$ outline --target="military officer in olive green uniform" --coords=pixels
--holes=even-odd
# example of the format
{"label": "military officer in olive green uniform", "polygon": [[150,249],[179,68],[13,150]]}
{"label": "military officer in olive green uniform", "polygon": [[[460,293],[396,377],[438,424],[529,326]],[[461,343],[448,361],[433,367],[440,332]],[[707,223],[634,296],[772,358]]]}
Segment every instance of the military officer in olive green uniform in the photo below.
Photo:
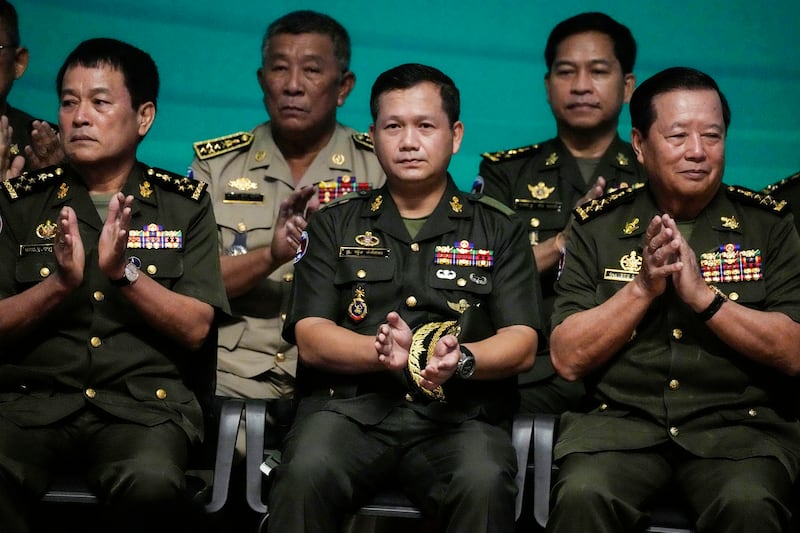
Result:
{"label": "military officer in olive green uniform", "polygon": [[697,532],[788,532],[792,486],[800,469],[800,434],[794,377],[800,370],[800,238],[784,205],[761,193],[722,184],[730,110],[714,79],[694,69],[676,67],[660,72],[640,85],[631,99],[632,144],[647,173],[650,185],[618,192],[579,207],[557,288],[551,344],[554,367],[566,379],[584,378],[591,404],[587,413],[563,413],[554,455],[562,465],[553,492],[554,502],[547,531],[640,531],[647,525],[647,501],[670,481],[682,492],[695,516]]}
{"label": "military officer in olive green uniform", "polygon": [[[0,0],[0,86],[0,155],[0,181],[20,174],[22,170],[32,170],[59,163],[63,160],[63,152],[58,141],[56,132],[51,125],[44,121],[39,121],[27,113],[10,105],[7,100],[14,82],[23,75],[28,65],[29,55],[28,49],[21,45],[17,12],[13,5],[5,0]],[[6,176],[7,167],[11,167]]]}
{"label": "military officer in olive green uniform", "polygon": [[[378,157],[387,173],[387,185],[376,191],[355,193],[325,207],[311,218],[296,261],[296,284],[284,335],[299,345],[302,376],[297,383],[304,393],[270,492],[270,532],[337,532],[343,516],[365,502],[383,482],[394,481],[429,516],[438,518],[449,532],[507,532],[513,530],[516,462],[508,431],[517,402],[514,375],[532,365],[540,317],[536,274],[523,229],[513,212],[492,199],[460,192],[446,171],[451,157],[459,148],[464,129],[459,117],[459,93],[451,79],[434,68],[409,63],[382,73],[372,87],[371,107],[374,122],[370,130]],[[474,314],[480,313],[485,332],[473,327]]]}
{"label": "military officer in olive green uniform", "polygon": [[347,30],[329,16],[305,10],[284,15],[269,26],[263,42],[263,62],[258,74],[270,120],[247,132],[195,143],[194,177],[209,184],[218,226],[223,274],[234,318],[219,329],[217,394],[224,396],[262,398],[287,398],[293,395],[297,348],[280,338],[293,277],[291,261],[298,243],[286,240],[282,232],[288,216],[304,214],[305,205],[287,215],[279,208],[295,189],[317,185],[322,203],[350,191],[383,184],[384,177],[367,137],[336,122],[336,108],[344,103],[356,80],[349,70],[350,46]]}
{"label": "military officer in olive green uniform", "polygon": [[0,341],[3,347],[0,362],[0,528],[5,532],[27,532],[26,509],[42,495],[59,465],[85,466],[90,489],[115,512],[117,522],[103,531],[167,531],[185,496],[185,472],[190,449],[204,437],[202,406],[186,381],[189,370],[213,364],[197,359],[210,351],[199,351],[215,323],[215,314],[228,309],[219,267],[213,209],[204,184],[164,171],[147,167],[136,160],[136,149],[155,119],[159,75],[151,56],[137,48],[114,39],[94,39],[81,43],[66,59],[57,77],[60,101],[59,120],[68,163],[0,182]]}
{"label": "military officer in olive green uniform", "polygon": [[[553,287],[558,263],[566,238],[570,212],[576,205],[603,193],[636,185],[644,181],[644,176],[629,144],[621,140],[617,132],[619,115],[635,84],[633,71],[636,54],[636,43],[628,28],[602,13],[583,13],[561,22],[551,31],[544,54],[547,67],[545,86],[549,103],[557,124],[558,137],[535,145],[484,154],[474,189],[494,197],[518,212],[528,226],[530,241],[541,277],[545,316],[550,316],[555,295]],[[556,413],[578,406],[584,390],[580,383],[566,383],[554,374],[546,342],[541,344],[534,369],[519,377],[523,411]]]}

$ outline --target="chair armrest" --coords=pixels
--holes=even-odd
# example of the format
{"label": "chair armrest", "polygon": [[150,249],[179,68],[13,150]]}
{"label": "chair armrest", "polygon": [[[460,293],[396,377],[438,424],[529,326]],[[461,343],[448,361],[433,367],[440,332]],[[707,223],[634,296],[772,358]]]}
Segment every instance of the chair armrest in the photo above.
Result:
{"label": "chair armrest", "polygon": [[536,521],[543,529],[546,525],[549,517],[551,482],[553,459],[554,435],[558,416],[549,414],[536,414],[533,421],[534,502],[534,517]]}
{"label": "chair armrest", "polygon": [[260,466],[264,459],[264,448],[267,406],[266,401],[261,399],[247,399],[245,407],[246,442],[246,471],[245,475],[246,481],[246,500],[250,508],[257,513],[266,514],[268,510],[262,499],[262,488],[263,476]]}
{"label": "chair armrest", "polygon": [[517,488],[517,493],[515,509],[515,518],[518,520],[521,514],[523,504],[525,483],[528,466],[528,460],[533,428],[533,415],[523,413],[519,413],[513,418],[512,433],[512,443],[516,453],[518,469],[515,481]]}
{"label": "chair armrest", "polygon": [[221,406],[219,424],[211,499],[205,506],[205,512],[214,513],[222,509],[227,500],[236,441],[244,404],[243,400],[232,398],[224,401]]}

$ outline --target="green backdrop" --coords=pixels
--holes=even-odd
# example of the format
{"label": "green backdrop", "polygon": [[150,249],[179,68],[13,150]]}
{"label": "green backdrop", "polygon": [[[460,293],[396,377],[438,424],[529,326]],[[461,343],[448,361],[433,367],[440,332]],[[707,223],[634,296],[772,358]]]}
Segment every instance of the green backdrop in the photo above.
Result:
{"label": "green backdrop", "polygon": [[[356,88],[338,114],[341,121],[364,132],[369,124],[368,96],[372,81],[381,71],[404,62],[422,62],[438,67],[454,78],[462,93],[462,117],[467,132],[460,153],[455,156],[450,169],[461,187],[468,188],[477,172],[480,153],[529,144],[554,136],[554,125],[543,90],[543,48],[550,29],[560,20],[582,11],[603,10],[631,28],[640,48],[635,74],[642,80],[665,67],[679,65],[697,67],[715,77],[731,103],[733,118],[728,140],[726,182],[759,188],[800,170],[800,2],[789,0],[758,2],[740,0],[664,1],[633,2],[629,0],[598,2],[563,0],[556,2],[494,0],[321,1],[231,0],[226,2],[205,0],[15,0],[21,21],[22,42],[31,50],[31,63],[24,77],[15,84],[9,100],[18,107],[55,122],[58,102],[54,86],[55,73],[68,52],[79,42],[89,37],[108,36],[128,41],[148,51],[158,63],[163,80],[157,121],[139,151],[142,161],[183,173],[192,159],[191,142],[251,128],[266,118],[255,73],[260,61],[260,43],[267,23],[292,9],[309,8],[326,12],[341,21],[351,34]],[[628,140],[630,127],[626,107],[620,126],[620,134]]]}

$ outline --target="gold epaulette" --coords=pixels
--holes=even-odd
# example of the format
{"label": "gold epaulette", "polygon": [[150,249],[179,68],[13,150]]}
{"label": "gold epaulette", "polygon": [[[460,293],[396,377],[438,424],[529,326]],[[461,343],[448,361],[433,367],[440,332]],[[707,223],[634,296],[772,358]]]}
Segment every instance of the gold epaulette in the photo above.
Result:
{"label": "gold epaulette", "polygon": [[195,201],[199,201],[207,187],[207,183],[176,174],[165,170],[154,168],[147,168],[146,175],[152,178],[154,182],[162,188],[168,190]]}
{"label": "gold epaulette", "polygon": [[800,171],[794,174],[777,182],[767,186],[761,192],[765,194],[773,194],[780,190],[786,186],[800,180]]}
{"label": "gold epaulette", "polygon": [[368,134],[366,133],[356,133],[352,135],[353,141],[357,147],[373,152],[374,152],[374,146]]}
{"label": "gold epaulette", "polygon": [[480,155],[485,159],[492,162],[497,162],[511,160],[523,156],[533,155],[540,150],[540,146],[536,144],[494,152],[486,152]]}
{"label": "gold epaulette", "polygon": [[239,132],[226,136],[197,142],[193,144],[194,151],[199,159],[203,160],[215,157],[232,151],[239,150],[248,146],[253,142],[254,135],[247,132]]}
{"label": "gold epaulette", "polygon": [[574,209],[573,213],[575,218],[578,223],[582,224],[610,210],[614,207],[627,202],[633,198],[636,191],[643,188],[644,184],[637,184],[636,186],[620,189],[592,200],[581,205]]}
{"label": "gold epaulette", "polygon": [[768,211],[781,214],[788,208],[788,202],[785,200],[779,200],[769,195],[762,192],[758,192],[739,186],[727,186],[727,192],[729,196],[742,202],[749,205],[760,207]]}
{"label": "gold epaulette", "polygon": [[2,188],[9,200],[14,201],[52,186],[57,182],[64,171],[61,166],[45,167],[39,170],[26,172],[19,176],[1,182]]}

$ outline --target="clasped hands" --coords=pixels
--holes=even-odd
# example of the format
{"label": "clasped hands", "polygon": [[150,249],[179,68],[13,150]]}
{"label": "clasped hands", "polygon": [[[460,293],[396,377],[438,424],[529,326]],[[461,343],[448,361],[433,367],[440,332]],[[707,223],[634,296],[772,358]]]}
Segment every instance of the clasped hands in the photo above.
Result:
{"label": "clasped hands", "polygon": [[[412,341],[413,333],[408,325],[397,312],[389,312],[386,318],[386,323],[380,325],[377,332],[374,343],[378,358],[387,370],[402,370],[407,366],[410,348]],[[433,390],[444,383],[454,375],[461,356],[460,346],[456,337],[452,335],[445,335],[439,339],[434,348],[433,353],[429,353],[425,368],[420,371],[421,378],[420,385],[426,389]]]}

